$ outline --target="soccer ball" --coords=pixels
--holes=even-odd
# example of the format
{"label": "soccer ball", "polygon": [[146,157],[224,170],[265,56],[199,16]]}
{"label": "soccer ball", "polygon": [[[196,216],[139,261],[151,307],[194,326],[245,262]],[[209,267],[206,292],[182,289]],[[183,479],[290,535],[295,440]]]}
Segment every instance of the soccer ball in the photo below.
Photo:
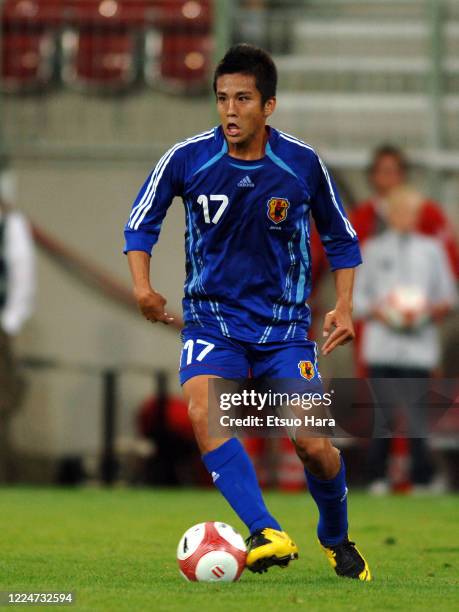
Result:
{"label": "soccer ball", "polygon": [[245,543],[241,535],[230,526],[221,522],[207,522],[195,525],[185,532],[178,545],[177,556],[180,572],[186,580],[202,582],[232,582],[238,580],[244,569],[247,555]]}
{"label": "soccer ball", "polygon": [[398,287],[391,292],[387,299],[385,306],[385,314],[391,325],[395,328],[402,329],[407,327],[416,328],[421,327],[426,321],[428,303],[425,294],[416,287],[408,286],[404,287]]}

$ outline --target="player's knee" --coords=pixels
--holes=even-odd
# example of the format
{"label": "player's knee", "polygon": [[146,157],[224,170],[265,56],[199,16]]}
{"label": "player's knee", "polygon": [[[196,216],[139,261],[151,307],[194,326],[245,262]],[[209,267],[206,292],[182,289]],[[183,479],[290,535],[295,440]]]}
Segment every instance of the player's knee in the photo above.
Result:
{"label": "player's knee", "polygon": [[324,458],[330,450],[331,446],[330,442],[326,439],[304,438],[305,439],[300,439],[295,442],[295,446],[297,454],[304,464],[321,464]]}
{"label": "player's knee", "polygon": [[208,411],[207,402],[201,401],[195,399],[191,399],[188,406],[188,415],[192,424],[196,426],[205,423],[207,420]]}

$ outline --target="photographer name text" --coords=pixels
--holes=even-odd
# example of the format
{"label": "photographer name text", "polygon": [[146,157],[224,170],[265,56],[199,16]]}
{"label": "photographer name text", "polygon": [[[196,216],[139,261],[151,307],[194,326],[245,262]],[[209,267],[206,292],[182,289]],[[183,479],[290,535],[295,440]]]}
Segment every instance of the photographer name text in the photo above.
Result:
{"label": "photographer name text", "polygon": [[312,415],[305,415],[302,417],[294,417],[290,418],[273,415],[255,416],[251,415],[239,418],[226,415],[220,416],[220,425],[223,427],[308,427],[336,427],[335,419],[331,418],[319,418]]}

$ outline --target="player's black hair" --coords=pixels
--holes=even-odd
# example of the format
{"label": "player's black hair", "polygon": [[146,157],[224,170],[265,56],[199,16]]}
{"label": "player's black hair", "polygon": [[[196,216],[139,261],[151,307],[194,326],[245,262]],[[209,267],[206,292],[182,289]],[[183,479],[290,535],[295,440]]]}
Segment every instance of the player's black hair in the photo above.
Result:
{"label": "player's black hair", "polygon": [[395,159],[403,173],[408,173],[409,165],[406,157],[404,153],[401,149],[394,145],[388,144],[383,144],[378,147],[374,150],[370,164],[368,168],[368,173],[372,174],[382,157],[391,157]]}
{"label": "player's black hair", "polygon": [[230,48],[217,66],[214,75],[213,85],[214,93],[216,93],[217,79],[221,76],[227,74],[241,73],[254,76],[257,88],[261,95],[262,102],[263,106],[267,100],[276,96],[277,82],[277,69],[270,55],[262,49],[253,45],[245,43],[240,43]]}

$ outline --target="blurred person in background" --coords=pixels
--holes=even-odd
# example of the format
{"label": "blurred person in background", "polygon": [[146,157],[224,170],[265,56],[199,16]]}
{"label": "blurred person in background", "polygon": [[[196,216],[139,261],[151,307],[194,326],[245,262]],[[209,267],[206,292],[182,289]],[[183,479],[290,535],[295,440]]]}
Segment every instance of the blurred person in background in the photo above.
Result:
{"label": "blurred person in background", "polygon": [[24,393],[24,384],[13,351],[13,339],[20,331],[24,323],[32,313],[36,282],[34,246],[30,228],[25,218],[21,213],[9,209],[0,201],[0,401],[0,482],[14,482],[16,478],[11,439],[11,421],[19,409]]}
{"label": "blurred person in background", "polygon": [[188,407],[183,399],[159,392],[157,396],[150,396],[143,401],[137,416],[137,428],[141,438],[150,442],[153,452],[149,453],[143,467],[139,472],[140,480],[148,484],[165,486],[192,485],[206,483],[205,471],[202,467],[198,450],[194,438],[193,428],[188,416]]}
{"label": "blurred person in background", "polygon": [[[409,163],[402,150],[392,144],[383,144],[374,150],[368,170],[368,180],[371,191],[369,198],[355,205],[349,215],[351,222],[357,233],[360,244],[364,244],[366,240],[381,233],[387,229],[387,199],[390,192],[397,187],[406,184],[409,170]],[[423,197],[416,223],[416,230],[422,234],[437,238],[442,243],[456,279],[459,280],[459,250],[451,221],[447,216],[439,203]],[[317,232],[313,230],[311,238],[311,246],[313,266],[313,282],[316,287],[326,270],[326,258]],[[356,349],[357,370],[358,376],[366,376],[366,364],[362,362],[360,347],[360,341],[363,332],[360,325],[355,327],[356,341],[354,345]]]}
{"label": "blurred person in background", "polygon": [[[457,294],[454,276],[441,243],[434,238],[421,235],[417,230],[424,203],[422,195],[410,186],[394,188],[386,197],[384,212],[388,227],[382,234],[367,241],[363,253],[364,264],[357,273],[354,300],[355,316],[366,321],[362,339],[362,355],[369,368],[369,378],[397,378],[428,379],[440,362],[440,347],[437,327],[439,322],[452,311],[457,302]],[[427,489],[433,482],[434,470],[425,436],[410,439],[411,463],[411,482],[417,490]],[[381,494],[390,491],[386,475],[390,442],[388,438],[373,439],[369,452],[370,492]],[[423,408],[410,403],[420,428],[416,430],[425,433],[424,423],[426,415],[421,414]],[[422,393],[422,384],[417,380],[414,390],[419,398]]]}
{"label": "blurred person in background", "polygon": [[[403,152],[397,147],[390,145],[382,145],[375,150],[368,171],[369,184],[372,191],[370,198],[356,205],[351,215],[351,220],[360,240],[361,244],[371,237],[381,233],[387,229],[388,221],[388,196],[393,189],[407,183],[408,162]],[[444,246],[456,278],[459,279],[459,251],[452,228],[452,224],[444,212],[440,204],[430,199],[423,197],[418,211],[415,229],[422,234],[438,238]]]}
{"label": "blurred person in background", "polygon": [[[368,178],[371,194],[368,199],[356,205],[351,213],[350,218],[359,238],[360,243],[364,244],[366,240],[385,231],[388,225],[387,215],[388,195],[394,189],[406,184],[409,170],[409,163],[402,150],[392,144],[383,144],[374,150],[368,170]],[[455,278],[459,281],[459,250],[453,229],[453,225],[440,204],[430,199],[423,197],[417,214],[416,229],[419,233],[437,238],[443,246]],[[367,375],[367,367],[361,351],[361,340],[364,333],[363,327],[357,323],[355,330],[356,334],[355,350],[357,375],[363,377]]]}

